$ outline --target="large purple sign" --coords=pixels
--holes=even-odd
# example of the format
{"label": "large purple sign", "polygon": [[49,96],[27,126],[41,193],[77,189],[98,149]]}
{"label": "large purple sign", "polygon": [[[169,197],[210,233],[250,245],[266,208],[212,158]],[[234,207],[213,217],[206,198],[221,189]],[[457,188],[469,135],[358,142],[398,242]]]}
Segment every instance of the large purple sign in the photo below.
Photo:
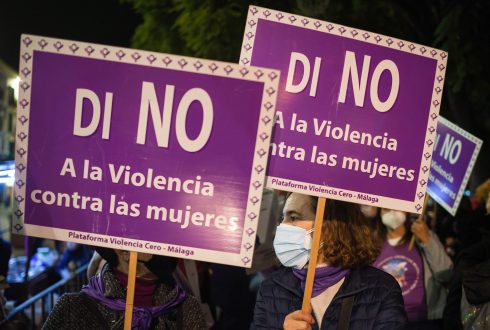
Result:
{"label": "large purple sign", "polygon": [[425,195],[446,66],[447,54],[442,51],[389,37],[296,15],[250,6],[241,57],[241,63],[275,68],[282,70],[277,105],[277,111],[267,177],[268,187],[360,203],[420,213]]}
{"label": "large purple sign", "polygon": [[455,215],[482,144],[482,141],[444,118],[440,117],[438,123],[434,151],[428,183],[428,194],[451,214]]}
{"label": "large purple sign", "polygon": [[226,63],[78,42],[23,35],[22,40],[20,66],[21,77],[16,148],[16,206],[14,231],[28,235],[249,267],[251,262],[274,115],[279,74],[276,70],[240,66]]}

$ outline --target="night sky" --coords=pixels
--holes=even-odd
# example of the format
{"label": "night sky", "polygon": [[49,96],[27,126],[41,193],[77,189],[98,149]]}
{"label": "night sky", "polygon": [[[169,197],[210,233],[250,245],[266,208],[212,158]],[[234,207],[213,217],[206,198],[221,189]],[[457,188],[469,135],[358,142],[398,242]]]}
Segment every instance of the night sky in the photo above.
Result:
{"label": "night sky", "polygon": [[129,4],[120,4],[120,0],[85,0],[81,1],[71,0],[63,1],[45,0],[1,0],[0,5],[0,58],[15,70],[18,70],[20,41],[20,35],[24,33],[59,38],[98,43],[129,48],[134,29],[141,23],[141,17],[134,12]]}

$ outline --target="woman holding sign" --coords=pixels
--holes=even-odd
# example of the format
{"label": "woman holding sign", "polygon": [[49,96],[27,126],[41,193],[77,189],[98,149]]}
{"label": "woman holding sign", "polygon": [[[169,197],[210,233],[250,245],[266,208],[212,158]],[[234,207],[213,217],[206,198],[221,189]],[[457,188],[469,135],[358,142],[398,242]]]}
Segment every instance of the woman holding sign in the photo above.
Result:
{"label": "woman holding sign", "polygon": [[254,315],[254,328],[259,329],[395,329],[405,326],[406,318],[400,288],[395,280],[387,274],[369,266],[375,259],[380,251],[372,239],[372,235],[368,226],[357,206],[345,202],[329,201],[324,216],[321,239],[321,245],[315,277],[311,302],[313,309],[313,315],[301,311],[303,293],[311,245],[311,234],[314,222],[317,198],[294,193],[288,196],[283,211],[284,219],[277,229],[274,246],[278,258],[285,267],[280,269],[264,281],[259,290]]}
{"label": "woman holding sign", "polygon": [[[441,319],[446,300],[446,293],[443,284],[448,282],[452,264],[436,234],[430,231],[426,223],[420,218],[412,222],[408,220],[408,214],[402,211],[382,209],[381,214],[382,225],[380,225],[379,236],[384,241],[381,253],[374,264],[374,266],[391,274],[399,282],[403,295],[406,309],[411,329],[439,329],[438,321],[428,321]],[[409,247],[413,235],[416,239],[416,247]]]}
{"label": "woman holding sign", "polygon": [[[97,252],[107,261],[100,274],[91,277],[88,285],[83,287],[80,293],[74,293],[64,294],[58,301],[42,328],[55,330],[66,329],[122,329],[124,322],[126,287],[128,282],[129,258],[129,252],[102,248],[97,248]],[[174,280],[172,275],[176,267],[176,259],[168,257],[139,253],[136,275],[136,282],[132,324],[132,329],[183,329],[202,330],[206,329],[203,313],[197,300],[193,297],[188,295]]]}

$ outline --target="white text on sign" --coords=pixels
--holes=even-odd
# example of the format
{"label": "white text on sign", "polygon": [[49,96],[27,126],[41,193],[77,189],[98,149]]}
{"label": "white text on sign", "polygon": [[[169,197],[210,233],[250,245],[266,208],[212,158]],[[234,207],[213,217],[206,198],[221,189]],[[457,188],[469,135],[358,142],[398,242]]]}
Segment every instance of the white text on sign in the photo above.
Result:
{"label": "white text on sign", "polygon": [[[200,88],[192,88],[184,94],[178,105],[175,120],[175,130],[178,143],[185,150],[189,152],[196,152],[202,149],[208,141],[213,127],[213,103],[208,93]],[[161,111],[154,85],[150,82],[142,82],[142,88],[137,133],[136,143],[145,145],[148,119],[150,113],[158,147],[168,148],[173,107],[175,86],[166,84],[163,108]],[[99,126],[101,115],[101,103],[96,93],[90,89],[77,88],[76,93],[76,98],[73,135],[84,137],[94,134]],[[192,102],[199,102],[203,113],[200,131],[195,139],[190,139],[186,127],[187,115]],[[109,140],[113,98],[113,93],[106,92],[102,119],[102,139]],[[89,101],[92,108],[91,117],[88,126],[82,126],[82,117],[84,113],[84,100]]]}
{"label": "white text on sign", "polygon": [[[391,60],[385,59],[377,64],[372,74],[369,88],[371,103],[375,110],[379,112],[387,112],[392,108],[398,96],[400,81],[399,71],[395,63]],[[345,103],[349,81],[353,90],[355,105],[358,107],[363,107],[368,83],[368,76],[371,59],[370,55],[364,55],[363,62],[361,69],[361,75],[359,78],[359,72],[356,61],[356,54],[351,51],[346,51],[340,88],[338,99],[338,103]],[[300,93],[306,88],[310,79],[311,67],[310,61],[306,55],[298,52],[292,52],[290,58],[289,66],[285,90],[291,93]],[[381,77],[385,70],[389,72],[391,79],[391,86],[389,95],[386,100],[382,101],[378,94],[378,89]],[[318,85],[321,62],[321,57],[315,57],[309,92],[309,96],[315,97]],[[294,73],[299,62],[303,68],[303,74],[298,83],[294,84]]]}

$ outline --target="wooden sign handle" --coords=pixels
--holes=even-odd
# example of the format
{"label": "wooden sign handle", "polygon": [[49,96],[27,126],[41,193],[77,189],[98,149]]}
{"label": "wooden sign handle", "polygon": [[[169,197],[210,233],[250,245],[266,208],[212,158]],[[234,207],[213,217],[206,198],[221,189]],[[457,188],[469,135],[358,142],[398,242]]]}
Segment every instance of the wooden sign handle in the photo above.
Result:
{"label": "wooden sign handle", "polygon": [[[422,212],[417,220],[425,218],[424,217],[424,215],[426,211],[426,208],[428,200],[428,194],[426,191],[426,193],[423,205]],[[409,251],[411,251],[413,249],[415,241],[415,235],[412,235],[409,245]]]}
{"label": "wooden sign handle", "polygon": [[131,330],[134,301],[135,283],[136,278],[137,258],[138,253],[135,251],[130,251],[129,267],[128,276],[128,282],[126,298],[125,316],[124,323],[124,330]]}
{"label": "wooden sign handle", "polygon": [[322,231],[323,218],[324,216],[326,202],[326,198],[321,197],[318,199],[318,203],[316,211],[316,216],[314,225],[313,240],[310,254],[309,265],[308,265],[306,281],[303,299],[302,310],[308,313],[312,312],[311,302],[311,298],[318,255],[318,253]]}

